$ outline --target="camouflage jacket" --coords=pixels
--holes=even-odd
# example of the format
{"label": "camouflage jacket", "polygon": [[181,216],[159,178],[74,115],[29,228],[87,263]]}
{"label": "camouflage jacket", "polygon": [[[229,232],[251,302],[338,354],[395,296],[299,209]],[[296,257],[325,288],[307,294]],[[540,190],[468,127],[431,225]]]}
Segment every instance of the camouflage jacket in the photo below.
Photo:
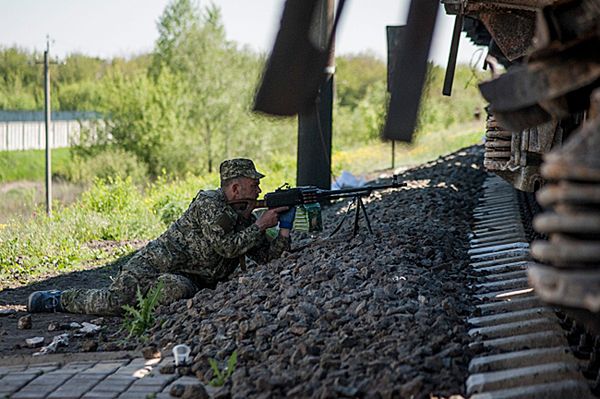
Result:
{"label": "camouflage jacket", "polygon": [[226,197],[221,189],[207,191],[200,191],[182,216],[162,235],[148,244],[142,251],[141,255],[147,263],[162,272],[181,273],[191,278],[200,285],[212,285],[227,278],[247,255],[258,263],[265,263],[272,259],[279,257],[284,250],[289,250],[291,239],[279,236],[273,240],[269,240],[265,234],[254,223],[257,218],[246,219],[242,217],[230,206],[226,202]]}

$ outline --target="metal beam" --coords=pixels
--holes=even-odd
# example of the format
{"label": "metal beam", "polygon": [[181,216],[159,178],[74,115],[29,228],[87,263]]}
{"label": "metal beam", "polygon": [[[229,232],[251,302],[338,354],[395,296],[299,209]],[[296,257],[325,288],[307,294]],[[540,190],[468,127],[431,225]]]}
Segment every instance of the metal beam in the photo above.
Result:
{"label": "metal beam", "polygon": [[[313,107],[298,115],[298,143],[297,166],[297,185],[312,185],[329,190],[331,183],[331,155],[332,133],[332,116],[334,81],[334,48],[332,45],[326,70],[329,74],[327,79],[321,86]],[[319,18],[316,18],[314,27],[319,39],[323,44],[328,42],[330,33],[332,29],[334,4],[334,0],[322,0],[318,6]]]}

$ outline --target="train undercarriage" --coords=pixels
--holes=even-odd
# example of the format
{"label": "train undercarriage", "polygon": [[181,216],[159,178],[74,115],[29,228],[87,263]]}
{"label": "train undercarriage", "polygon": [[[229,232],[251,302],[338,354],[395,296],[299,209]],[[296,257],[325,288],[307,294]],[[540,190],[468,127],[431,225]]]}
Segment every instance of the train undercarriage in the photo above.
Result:
{"label": "train undercarriage", "polygon": [[[488,103],[484,164],[486,170],[499,176],[521,192],[534,193],[537,200],[532,232],[533,243],[519,243],[527,246],[527,278],[537,297],[558,311],[562,326],[569,329],[569,341],[575,342],[576,352],[590,360],[586,378],[597,381],[592,388],[594,395],[600,393],[600,0],[441,0],[447,13],[457,16],[443,93],[450,96],[460,34],[463,30],[475,44],[488,47],[484,66],[491,72],[492,78],[480,84],[480,91]],[[318,49],[309,41],[312,11],[304,3],[288,1],[279,34],[255,104],[257,110],[278,115],[301,115],[307,104],[315,104],[320,83],[322,92],[331,75],[317,71],[330,70],[332,33]],[[411,141],[415,128],[420,99],[427,68],[427,59],[439,4],[439,0],[412,0],[407,22],[392,51],[389,88],[391,94],[382,135],[387,140]],[[488,214],[482,215],[487,224],[503,229]],[[295,58],[288,55],[290,47],[306,51]],[[334,32],[344,1],[340,0],[332,32]],[[515,391],[515,397],[538,397]],[[496,199],[492,202],[506,204],[510,199]],[[290,70],[296,74],[290,78],[287,74]],[[309,2],[314,8],[319,0]],[[296,90],[299,85],[310,89]],[[287,98],[284,104],[278,98]]]}
{"label": "train undercarriage", "polygon": [[[489,46],[486,64],[492,70],[493,79],[480,85],[481,92],[489,103],[486,128],[484,165],[486,169],[507,181],[520,191],[536,192],[536,200],[544,210],[533,219],[537,239],[531,245],[532,262],[527,267],[529,282],[540,299],[559,308],[573,334],[582,337],[574,344],[580,348],[595,348],[600,332],[600,69],[600,2],[592,0],[560,1],[447,1],[445,3],[448,14],[465,14],[463,29],[476,44]],[[598,395],[598,383],[591,389]],[[507,70],[499,74],[499,65]],[[588,376],[595,380],[595,371]]]}
{"label": "train undercarriage", "polygon": [[[479,85],[481,92],[489,103],[487,120],[484,164],[487,169],[511,183],[518,190],[537,193],[537,200],[545,210],[534,219],[534,227],[540,238],[533,243],[531,251],[535,260],[528,269],[530,283],[543,300],[569,309],[595,334],[599,333],[598,313],[600,309],[600,28],[600,1],[591,0],[558,1],[542,0],[470,1],[444,0],[447,13],[465,16],[463,29],[475,44],[488,46],[486,65],[492,70],[493,78]],[[504,74],[498,71],[500,65],[506,68]]]}

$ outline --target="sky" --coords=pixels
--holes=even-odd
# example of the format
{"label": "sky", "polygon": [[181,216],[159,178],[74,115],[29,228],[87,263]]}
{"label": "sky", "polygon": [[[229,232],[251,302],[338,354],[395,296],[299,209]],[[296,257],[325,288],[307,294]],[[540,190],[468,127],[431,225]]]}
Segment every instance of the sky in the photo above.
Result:
{"label": "sky", "polygon": [[[126,57],[151,51],[158,35],[156,24],[169,0],[0,0],[0,46],[7,47],[15,45],[23,48],[40,51],[45,50],[47,34],[51,39],[51,53],[54,57],[63,58],[68,54],[76,52],[103,58],[118,56]],[[347,0],[336,38],[336,54],[344,54],[370,51],[386,60],[386,46],[385,25],[405,24],[410,0]],[[271,51],[285,0],[212,0],[221,10],[227,38],[262,52]],[[439,65],[446,65],[455,16],[447,16],[440,5],[433,46],[429,58]],[[458,62],[482,66],[482,51],[470,43],[462,33]],[[210,3],[200,0],[201,7]]]}

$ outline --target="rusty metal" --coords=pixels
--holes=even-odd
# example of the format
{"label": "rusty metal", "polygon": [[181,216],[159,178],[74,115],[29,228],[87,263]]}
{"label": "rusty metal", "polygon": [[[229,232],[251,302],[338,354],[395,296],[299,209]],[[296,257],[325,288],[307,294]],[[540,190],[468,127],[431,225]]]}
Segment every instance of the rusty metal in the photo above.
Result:
{"label": "rusty metal", "polygon": [[[552,118],[561,119],[569,117],[574,113],[586,110],[589,106],[589,96],[598,83],[600,76],[600,34],[600,2],[596,0],[559,1],[543,8],[537,15],[537,29],[525,64],[512,66],[505,75],[479,85],[483,95],[490,103],[490,108],[500,122],[513,131],[537,125]],[[492,30],[489,20],[486,26],[497,43],[502,45],[502,38]],[[509,24],[508,20],[498,24],[506,29]],[[483,15],[479,17],[485,22],[487,17]]]}
{"label": "rusty metal", "polygon": [[484,160],[484,167],[511,183],[516,188],[522,191],[533,192],[545,183],[540,171],[541,154],[547,153],[562,135],[560,126],[555,122],[547,123],[524,131],[512,132],[506,130],[497,122],[492,114],[488,114]]}
{"label": "rusty metal", "polygon": [[525,167],[521,167],[514,171],[498,170],[494,172],[496,174],[512,184],[518,190],[526,192],[533,192],[544,184],[544,180],[539,172],[539,168],[534,166],[527,166]]}
{"label": "rusty metal", "polygon": [[493,171],[506,169],[510,160],[510,152],[512,132],[504,130],[497,123],[493,115],[488,112],[486,123],[486,138],[484,158],[484,167],[488,170]]}
{"label": "rusty metal", "polygon": [[[490,66],[505,65],[507,72],[500,76],[495,75],[499,68],[492,68],[493,79],[480,85],[481,93],[490,102],[489,110],[496,120],[487,122],[484,166],[522,190],[526,186],[538,190],[538,200],[547,210],[536,217],[533,226],[541,238],[533,243],[531,253],[538,260],[528,265],[529,280],[539,297],[549,303],[565,306],[565,312],[578,313],[578,320],[585,320],[586,327],[600,333],[600,200],[600,75],[600,0],[470,0],[464,4],[461,0],[442,0],[449,14],[465,13],[465,30],[473,41],[481,45],[488,44]],[[600,394],[599,351],[590,378],[596,377],[595,392]]]}
{"label": "rusty metal", "polygon": [[531,283],[542,298],[553,303],[585,309],[594,312],[600,312],[600,140],[600,117],[595,111],[600,104],[600,89],[596,89],[591,100],[591,117],[566,140],[563,146],[552,151],[546,155],[541,174],[552,182],[538,193],[538,202],[548,210],[534,219],[534,228],[539,232],[547,235],[550,239],[534,241],[531,250],[532,254],[541,264],[537,264],[530,268],[529,275]]}
{"label": "rusty metal", "polygon": [[554,4],[544,7],[537,20],[536,35],[536,47],[539,49],[531,55],[534,59],[539,54],[544,54],[564,45],[562,43],[577,42],[584,38],[594,37],[598,24],[598,17],[600,6],[599,0],[581,0],[579,1],[568,1],[554,2]]}
{"label": "rusty metal", "polygon": [[[510,112],[537,106],[546,112],[546,118],[549,119],[551,111],[556,117],[568,117],[573,110],[569,106],[575,103],[575,99],[565,99],[565,95],[594,84],[600,77],[600,63],[588,55],[575,58],[564,59],[558,57],[542,62],[515,67],[496,79],[480,84],[480,90],[485,99],[491,103],[491,110],[498,118],[498,112],[509,114],[499,121],[510,129],[519,130],[531,126],[522,126],[521,121],[511,121]],[[550,102],[550,100],[565,100],[561,105]]]}
{"label": "rusty metal", "polygon": [[[492,1],[488,0],[470,0],[466,2],[465,11],[468,15],[476,15],[482,12],[516,10],[535,11],[552,4],[557,0],[496,0]],[[443,3],[448,14],[458,14],[461,0],[442,0]]]}
{"label": "rusty metal", "polygon": [[563,137],[563,130],[562,126],[554,121],[540,125],[535,128],[528,129],[524,131],[523,140],[521,148],[531,153],[542,154],[548,153],[553,147],[561,144]]}
{"label": "rusty metal", "polygon": [[414,133],[422,90],[427,70],[427,59],[432,38],[439,4],[438,0],[413,0],[410,7],[406,32],[396,54],[397,75],[403,78],[393,80],[393,87],[383,132],[383,139],[395,140],[410,142]]}
{"label": "rusty metal", "polygon": [[495,113],[496,117],[508,128],[516,130],[521,130],[532,126],[536,126],[547,122],[552,119],[552,116],[537,104],[532,106],[510,111],[500,111],[496,110]]}
{"label": "rusty metal", "polygon": [[486,133],[486,138],[489,139],[493,139],[495,138],[507,140],[509,144],[512,136],[512,132],[508,131],[489,131],[487,132]]}
{"label": "rusty metal", "polygon": [[578,205],[587,205],[596,206],[600,205],[600,186],[594,185],[583,184],[565,181],[561,181],[555,184],[549,185],[541,189],[537,194],[537,199],[540,205],[546,207],[550,207],[562,203],[568,203]]}
{"label": "rusty metal", "polygon": [[494,57],[502,64],[506,66],[526,55],[534,35],[536,12],[545,6],[552,4],[554,0],[498,0],[494,1],[484,0],[442,0],[447,13],[451,15],[464,15],[465,21],[463,29],[475,44],[488,46],[488,53]]}
{"label": "rusty metal", "polygon": [[537,263],[531,263],[528,267],[528,275],[530,284],[534,287],[537,295],[546,302],[559,305],[585,309],[595,312],[600,312],[600,306],[600,271],[596,269],[572,271],[548,266]]}
{"label": "rusty metal", "polygon": [[[555,232],[550,234],[550,241],[539,240],[533,243],[531,251],[535,259],[558,267],[575,267],[583,265],[593,266],[597,266],[600,259],[600,243],[590,240],[571,238],[567,235],[570,232],[562,230],[564,234],[559,234]],[[582,223],[580,227],[584,229],[588,223]],[[538,223],[534,224],[539,227]]]}
{"label": "rusty metal", "polygon": [[545,158],[545,162],[542,168],[542,173],[550,179],[576,180],[600,183],[600,116],[584,124],[580,131],[570,137],[565,143],[563,147],[554,152],[548,154]]}
{"label": "rusty metal", "polygon": [[534,11],[515,10],[482,12],[479,14],[479,18],[483,23],[494,39],[494,41],[508,60],[513,61],[526,55],[535,33],[535,23],[536,15]]}
{"label": "rusty metal", "polygon": [[[511,149],[511,141],[509,140],[496,140],[494,141],[489,141],[485,143],[485,147],[486,149],[507,148]],[[491,139],[491,134],[490,136],[486,136]]]}
{"label": "rusty metal", "polygon": [[596,213],[562,214],[547,212],[537,217],[534,222],[534,228],[538,231],[546,234],[559,233],[561,232],[573,234],[600,234],[600,212]]}

